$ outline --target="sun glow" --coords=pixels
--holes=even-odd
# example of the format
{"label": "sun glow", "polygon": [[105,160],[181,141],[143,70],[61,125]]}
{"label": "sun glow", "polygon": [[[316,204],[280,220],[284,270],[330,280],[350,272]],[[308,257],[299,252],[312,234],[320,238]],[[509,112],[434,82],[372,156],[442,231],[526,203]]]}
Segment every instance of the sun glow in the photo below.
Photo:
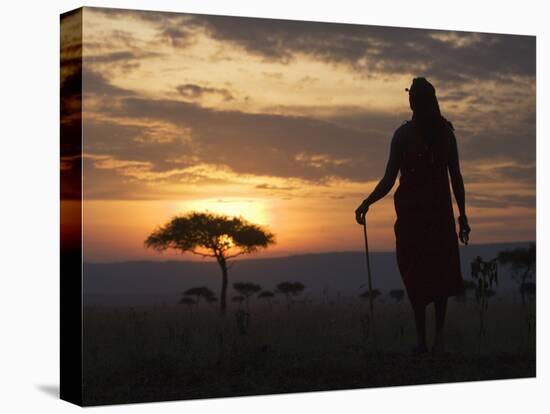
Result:
{"label": "sun glow", "polygon": [[233,238],[227,235],[223,235],[219,237],[219,241],[220,245],[224,246],[224,248],[228,250],[234,247],[235,245]]}
{"label": "sun glow", "polygon": [[182,212],[187,212],[194,211],[203,212],[207,211],[213,213],[221,214],[233,217],[241,217],[250,222],[255,224],[266,225],[270,223],[271,218],[268,212],[268,205],[267,200],[255,198],[212,198],[208,199],[190,200],[178,203],[178,210]]}

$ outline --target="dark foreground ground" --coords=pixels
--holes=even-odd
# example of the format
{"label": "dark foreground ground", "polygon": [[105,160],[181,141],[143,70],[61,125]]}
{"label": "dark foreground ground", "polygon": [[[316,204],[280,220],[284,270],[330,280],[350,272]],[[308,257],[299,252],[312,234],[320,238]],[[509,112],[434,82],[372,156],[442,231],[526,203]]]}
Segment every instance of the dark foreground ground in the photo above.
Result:
{"label": "dark foreground ground", "polygon": [[486,319],[486,337],[479,336],[479,315],[476,303],[450,303],[447,333],[447,352],[442,355],[413,356],[409,350],[414,342],[414,331],[406,304],[376,304],[374,331],[365,323],[366,307],[360,304],[294,304],[289,310],[283,305],[252,304],[248,329],[244,329],[244,321],[237,317],[236,308],[229,310],[225,318],[220,318],[214,306],[206,305],[192,311],[184,306],[170,306],[139,308],[86,308],[84,318],[84,403],[88,405],[237,396],[360,388],[533,377],[535,373],[534,306],[495,301],[490,304]]}

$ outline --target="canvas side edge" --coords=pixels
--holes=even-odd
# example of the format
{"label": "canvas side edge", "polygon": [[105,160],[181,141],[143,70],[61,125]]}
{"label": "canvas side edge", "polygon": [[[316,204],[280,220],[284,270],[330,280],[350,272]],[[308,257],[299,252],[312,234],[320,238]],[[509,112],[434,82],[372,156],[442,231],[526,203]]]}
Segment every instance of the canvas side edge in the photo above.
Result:
{"label": "canvas side edge", "polygon": [[61,14],[60,19],[60,399],[79,405],[83,405],[82,332],[82,9],[78,9]]}

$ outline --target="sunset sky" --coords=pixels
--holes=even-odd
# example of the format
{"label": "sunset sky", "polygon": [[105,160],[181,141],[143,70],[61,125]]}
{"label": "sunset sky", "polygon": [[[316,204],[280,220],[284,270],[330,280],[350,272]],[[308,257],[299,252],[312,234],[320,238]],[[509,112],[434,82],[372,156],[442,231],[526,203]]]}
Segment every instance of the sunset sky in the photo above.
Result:
{"label": "sunset sky", "polygon": [[[352,212],[383,175],[393,132],[411,115],[405,90],[414,76],[425,76],[435,85],[443,114],[454,123],[458,142],[473,243],[535,240],[535,37],[290,21],[85,8],[83,17],[84,259],[95,262],[142,259],[168,259],[193,257],[147,250],[142,243],[150,232],[176,214],[196,210],[238,215],[269,228],[276,234],[277,244],[257,257],[312,252],[362,249],[362,234]],[[373,250],[394,250],[394,218],[393,197],[393,191],[369,210],[369,240]]]}

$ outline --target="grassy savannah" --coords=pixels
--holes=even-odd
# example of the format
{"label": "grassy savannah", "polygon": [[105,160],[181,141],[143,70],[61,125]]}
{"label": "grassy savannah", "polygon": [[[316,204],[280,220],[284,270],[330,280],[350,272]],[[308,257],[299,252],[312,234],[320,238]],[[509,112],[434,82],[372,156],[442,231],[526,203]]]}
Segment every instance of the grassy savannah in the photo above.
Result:
{"label": "grassy savannah", "polygon": [[479,307],[473,296],[461,301],[451,299],[448,310],[447,351],[444,355],[412,356],[409,352],[415,333],[407,302],[394,300],[386,291],[375,303],[376,344],[366,336],[361,326],[361,315],[368,312],[368,301],[355,300],[321,303],[301,301],[298,297],[289,308],[283,297],[278,294],[272,304],[256,297],[250,301],[249,327],[244,334],[239,325],[239,304],[229,303],[226,317],[220,316],[218,305],[204,302],[192,307],[180,304],[142,307],[89,307],[84,310],[84,396],[87,404],[151,401],[161,399],[188,399],[404,385],[528,377],[535,376],[535,354],[534,301],[521,306],[519,301],[492,296],[485,318],[485,335],[480,339],[478,319]]}
{"label": "grassy savannah", "polygon": [[324,289],[322,297],[309,296],[306,284],[293,280],[281,281],[269,287],[250,281],[230,281],[229,271],[236,257],[254,252],[274,243],[274,234],[243,219],[208,213],[191,212],[174,218],[154,231],[145,242],[146,246],[162,251],[170,249],[197,254],[215,259],[221,270],[221,287],[218,295],[206,286],[191,286],[183,291],[180,300],[170,304],[128,307],[88,306],[84,308],[84,399],[86,404],[141,402],[160,400],[206,398],[373,387],[530,377],[535,375],[535,320],[534,289],[521,289],[522,295],[497,295],[498,261],[511,268],[521,287],[534,274],[534,246],[500,252],[499,257],[485,263],[479,255],[472,264],[471,275],[463,295],[450,301],[446,331],[446,353],[413,355],[410,349],[416,337],[408,301],[404,289],[368,289],[354,296],[331,295]]}

